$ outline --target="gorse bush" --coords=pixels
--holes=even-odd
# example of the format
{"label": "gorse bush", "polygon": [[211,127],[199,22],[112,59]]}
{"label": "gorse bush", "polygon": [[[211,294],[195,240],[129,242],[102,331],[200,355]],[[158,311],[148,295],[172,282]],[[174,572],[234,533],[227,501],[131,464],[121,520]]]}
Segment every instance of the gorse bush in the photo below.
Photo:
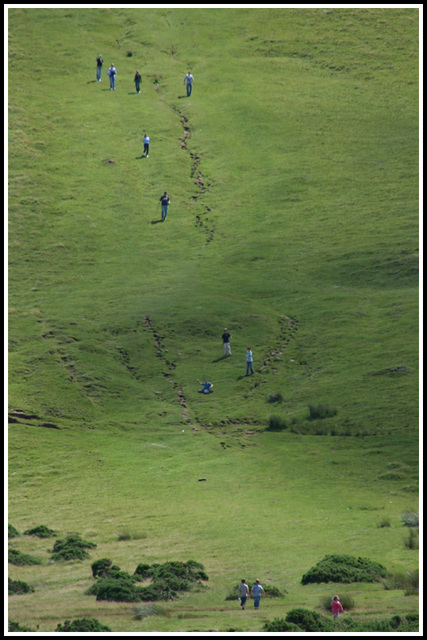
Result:
{"label": "gorse bush", "polygon": [[41,525],[25,531],[24,534],[27,535],[36,536],[41,538],[45,538],[54,537],[57,535],[56,532],[44,525]]}
{"label": "gorse bush", "polygon": [[306,632],[328,632],[334,629],[332,622],[327,618],[316,612],[301,608],[296,608],[289,611],[285,618],[286,622],[295,624]]}
{"label": "gorse bush", "polygon": [[349,633],[364,632],[368,633],[383,632],[404,632],[409,633],[419,631],[419,618],[418,614],[408,614],[405,616],[396,615],[389,619],[376,621],[356,621],[349,617],[345,617],[335,622],[315,612],[301,608],[297,608],[290,611],[285,618],[277,618],[272,621],[265,624],[263,630],[267,632],[302,632],[321,633],[336,632]]}
{"label": "gorse bush", "polygon": [[19,533],[13,525],[9,524],[8,525],[8,539],[16,537],[20,535]]}
{"label": "gorse bush", "polygon": [[283,618],[276,618],[271,621],[264,624],[263,631],[268,632],[298,632],[303,633],[304,629],[293,623],[287,621]]}
{"label": "gorse bush", "polygon": [[316,565],[303,575],[301,582],[303,584],[314,583],[343,582],[341,583],[364,582],[372,582],[380,580],[388,575],[388,571],[381,565],[366,558],[356,557],[345,555],[327,555]]}
{"label": "gorse bush", "polygon": [[[113,565],[110,559],[101,559],[92,564],[92,575],[99,580],[86,591],[86,595],[96,595],[97,600],[106,600],[128,602],[170,600],[177,597],[178,593],[190,590],[196,582],[209,580],[202,564],[191,560],[185,563],[171,561],[161,564],[152,564],[140,563],[132,575]],[[151,579],[151,584],[140,586],[136,583]]]}
{"label": "gorse bush", "polygon": [[42,561],[28,554],[22,553],[21,551],[14,549],[8,549],[8,562],[15,565],[20,566],[33,565],[37,565],[42,564]]}
{"label": "gorse bush", "polygon": [[88,558],[89,554],[86,549],[96,548],[97,544],[85,541],[77,534],[73,534],[62,540],[57,540],[53,548],[51,559],[53,561],[83,560]]}
{"label": "gorse bush", "polygon": [[14,581],[8,578],[8,595],[19,595],[34,592],[34,588],[29,585],[25,582],[17,580],[18,581]]}
{"label": "gorse bush", "polygon": [[31,628],[20,625],[18,622],[12,621],[9,620],[8,625],[8,631],[14,633],[22,632],[26,632],[35,633],[36,630]]}
{"label": "gorse bush", "polygon": [[56,632],[73,632],[77,633],[86,632],[94,633],[99,632],[112,632],[112,629],[106,625],[101,624],[97,619],[93,618],[84,618],[80,619],[76,619],[72,621],[67,620],[62,624],[57,624]]}

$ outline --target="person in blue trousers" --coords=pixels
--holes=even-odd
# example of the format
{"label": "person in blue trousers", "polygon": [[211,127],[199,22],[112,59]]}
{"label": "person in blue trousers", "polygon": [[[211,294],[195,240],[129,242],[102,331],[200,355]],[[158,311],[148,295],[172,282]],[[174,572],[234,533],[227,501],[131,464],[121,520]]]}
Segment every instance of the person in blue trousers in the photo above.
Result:
{"label": "person in blue trousers", "polygon": [[116,75],[117,73],[113,63],[110,67],[108,73],[110,80],[110,90],[115,90],[115,85]]}
{"label": "person in blue trousers", "polygon": [[162,220],[165,221],[168,213],[168,209],[170,204],[170,199],[166,192],[164,192],[163,196],[160,197],[159,201],[161,204],[161,212]]}
{"label": "person in blue trousers", "polygon": [[192,90],[192,86],[194,79],[193,75],[189,72],[188,72],[184,79],[184,84],[186,84],[187,93],[187,97],[191,96]]}
{"label": "person in blue trousers", "polygon": [[96,79],[97,83],[99,81],[100,83],[101,79],[102,70],[103,60],[101,54],[98,54],[100,55],[96,58],[97,66],[96,75]]}
{"label": "person in blue trousers", "polygon": [[250,375],[249,374],[249,371],[251,371],[251,374],[254,374],[253,366],[252,365],[253,359],[253,355],[251,350],[249,346],[247,349],[246,358],[246,376]]}
{"label": "person in blue trousers", "polygon": [[256,582],[253,586],[251,590],[254,600],[254,609],[257,610],[259,609],[261,595],[264,591],[263,587],[261,585],[259,580],[256,580]]}

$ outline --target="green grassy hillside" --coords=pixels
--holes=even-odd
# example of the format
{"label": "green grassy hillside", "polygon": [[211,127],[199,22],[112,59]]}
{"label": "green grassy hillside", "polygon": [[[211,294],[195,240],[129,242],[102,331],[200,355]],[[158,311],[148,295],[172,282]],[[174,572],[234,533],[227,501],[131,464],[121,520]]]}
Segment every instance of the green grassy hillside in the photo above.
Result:
{"label": "green grassy hillside", "polygon": [[[64,535],[74,532],[98,544],[89,561],[50,565],[51,542],[21,535],[9,545],[42,558],[42,566],[9,567],[10,577],[31,583],[36,592],[9,598],[9,619],[48,633],[65,620],[93,616],[116,631],[261,631],[263,624],[299,605],[314,610],[337,586],[300,584],[301,576],[327,553],[347,553],[370,558],[396,572],[416,569],[418,552],[405,546],[408,531],[400,516],[418,505],[418,9],[79,9],[8,9],[9,191],[9,357],[9,520],[20,532],[43,523]],[[193,559],[205,565],[209,586],[165,604],[166,614],[135,621],[129,604],[96,601],[83,593],[92,583],[90,563],[106,556],[132,574],[138,564]],[[344,585],[357,604],[352,617],[370,621],[418,611],[418,598],[377,585]],[[240,578],[253,576],[288,592],[285,599],[265,599],[259,612],[242,611],[225,597]],[[159,197],[166,190],[172,199],[167,220],[161,223]],[[310,420],[309,405],[327,405],[333,416]],[[225,326],[231,333],[232,356],[224,359],[221,337]],[[253,350],[255,376],[245,377],[246,347]],[[203,397],[196,379],[211,379],[215,393]],[[106,70],[113,62],[117,69],[116,91],[110,91]],[[287,424],[282,432],[265,431],[273,415]],[[195,77],[192,96],[187,98],[183,81],[188,69]],[[101,84],[95,80],[97,54],[105,59]],[[137,68],[142,76],[142,93],[137,95],[132,81]],[[144,132],[150,134],[150,158],[142,158]]]}

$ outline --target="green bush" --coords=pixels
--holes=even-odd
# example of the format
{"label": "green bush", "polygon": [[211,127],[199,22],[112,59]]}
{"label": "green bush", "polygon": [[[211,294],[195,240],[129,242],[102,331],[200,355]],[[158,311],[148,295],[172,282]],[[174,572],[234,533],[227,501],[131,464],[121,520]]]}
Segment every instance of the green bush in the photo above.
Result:
{"label": "green bush", "polygon": [[19,533],[13,525],[9,524],[8,525],[8,538],[10,539],[16,537],[20,535]]}
{"label": "green bush", "polygon": [[17,580],[18,581],[14,581],[8,578],[8,595],[19,595],[34,592],[34,588],[29,585],[25,582]]}
{"label": "green bush", "polygon": [[285,419],[282,418],[278,416],[271,416],[269,420],[269,424],[266,430],[267,431],[281,431],[289,428],[289,422]]}
{"label": "green bush", "polygon": [[63,625],[61,624],[57,624],[56,632],[91,632],[89,633],[98,632],[112,632],[112,629],[109,627],[100,623],[97,619],[93,618],[84,618],[80,619],[76,619],[71,622],[70,620],[66,620]]}
{"label": "green bush", "polygon": [[134,576],[138,579],[145,579],[153,576],[153,574],[154,568],[152,567],[148,564],[144,563],[140,563],[137,567],[135,571]]}
{"label": "green bush", "polygon": [[57,535],[56,532],[49,528],[44,525],[41,525],[25,531],[24,534],[27,535],[38,536],[36,537],[45,538],[54,537]]}
{"label": "green bush", "polygon": [[14,549],[8,549],[8,562],[17,566],[34,565],[42,564],[42,561],[28,554],[25,554],[18,550]]}
{"label": "green bush", "polygon": [[62,540],[57,540],[53,548],[51,559],[53,561],[83,560],[89,557],[89,553],[85,550],[88,548],[96,548],[97,544],[85,541],[77,534],[73,534]]}
{"label": "green bush", "polygon": [[120,571],[120,568],[118,566],[112,565],[112,561],[106,558],[95,561],[91,566],[93,578],[102,577],[107,577],[116,572]]}
{"label": "green bush", "polygon": [[310,404],[308,405],[310,413],[310,420],[320,419],[324,419],[328,417],[334,417],[337,413],[337,409],[329,405],[318,403],[316,404]]}
{"label": "green bush", "polygon": [[28,627],[22,626],[17,622],[13,621],[9,621],[8,624],[8,631],[14,633],[22,632],[26,632],[35,633],[36,630]]}
{"label": "green bush", "polygon": [[[127,602],[169,600],[177,597],[179,592],[187,591],[191,588],[192,584],[209,578],[201,564],[191,560],[185,563],[171,561],[161,564],[148,565],[143,563],[139,564],[132,576],[124,571],[120,571],[119,567],[111,566],[111,561],[107,559],[101,559],[92,564],[92,575],[99,578],[85,593],[89,595],[96,595],[97,600],[111,600]],[[151,577],[151,584],[139,587],[135,583]]]}
{"label": "green bush", "polygon": [[263,628],[263,631],[268,632],[304,632],[304,630],[294,623],[288,622],[283,618],[276,618],[271,621],[266,623]]}
{"label": "green bush", "polygon": [[334,626],[332,621],[316,612],[301,608],[297,608],[288,612],[285,619],[287,623],[292,623],[307,632],[328,632],[334,630]]}
{"label": "green bush", "polygon": [[388,571],[381,565],[366,558],[356,557],[345,555],[327,555],[318,564],[313,567],[302,577],[301,582],[304,585],[310,583],[317,583],[340,582],[344,583],[361,582],[374,582],[386,577],[389,575]]}

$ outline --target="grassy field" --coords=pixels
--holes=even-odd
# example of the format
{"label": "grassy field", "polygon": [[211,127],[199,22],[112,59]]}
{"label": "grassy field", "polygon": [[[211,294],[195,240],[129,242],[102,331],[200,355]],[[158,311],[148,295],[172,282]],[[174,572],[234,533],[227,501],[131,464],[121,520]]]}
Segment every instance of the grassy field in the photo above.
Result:
{"label": "grassy field", "polygon": [[[86,562],[50,563],[51,541],[20,535],[8,545],[41,558],[42,565],[19,567],[9,563],[9,577],[32,584],[35,593],[9,597],[9,619],[46,633],[67,619],[94,617],[118,632],[261,632],[264,623],[297,607],[320,610],[321,597],[335,592],[355,598],[354,619],[379,620],[418,611],[418,598],[377,584],[301,585],[301,576],[327,554],[344,553],[371,558],[393,572],[415,570],[419,552],[407,548],[403,512],[418,511],[418,225],[418,9],[59,9],[8,9],[9,196],[8,519],[20,532],[43,523],[63,536],[74,531],[97,545]],[[135,620],[130,603],[98,602],[83,592],[92,584],[91,562],[105,557],[132,574],[138,564],[192,559],[205,565],[208,585],[165,604],[163,614]],[[243,576],[287,591],[284,598],[263,600],[260,611],[242,610],[225,596]],[[159,196],[166,190],[172,199],[167,220],[160,223]],[[309,405],[328,405],[334,416],[311,420]],[[231,333],[232,356],[224,360],[221,337],[225,326]],[[215,393],[206,397],[199,395],[197,379],[211,379]],[[245,377],[246,347],[253,350],[255,376]],[[282,432],[265,431],[273,415],[287,422]],[[106,70],[113,62],[117,69],[116,91],[110,91]],[[189,69],[195,77],[192,96],[187,99],[183,79]],[[102,83],[95,82],[95,57],[103,53]],[[144,131],[151,136],[150,158],[142,158]],[[137,68],[142,74],[142,93],[137,95],[132,81]],[[277,393],[283,401],[268,402]]]}

